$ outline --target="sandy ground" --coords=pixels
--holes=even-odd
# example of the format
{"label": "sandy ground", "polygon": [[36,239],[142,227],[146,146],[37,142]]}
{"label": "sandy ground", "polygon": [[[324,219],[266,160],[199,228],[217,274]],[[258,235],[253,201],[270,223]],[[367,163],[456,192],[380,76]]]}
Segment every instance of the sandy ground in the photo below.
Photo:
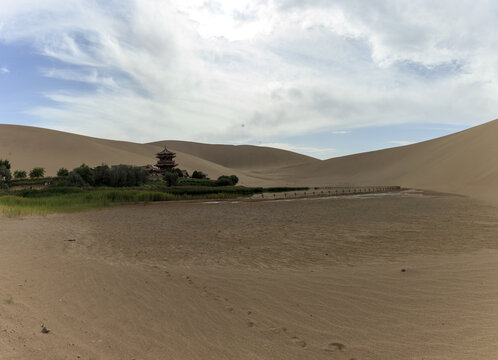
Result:
{"label": "sandy ground", "polygon": [[[498,353],[498,209],[467,198],[411,191],[400,194],[358,196],[329,199],[253,202],[170,203],[127,206],[85,213],[16,219],[0,217],[0,359],[377,359],[493,359]],[[42,324],[51,330],[47,335],[40,332]]]}

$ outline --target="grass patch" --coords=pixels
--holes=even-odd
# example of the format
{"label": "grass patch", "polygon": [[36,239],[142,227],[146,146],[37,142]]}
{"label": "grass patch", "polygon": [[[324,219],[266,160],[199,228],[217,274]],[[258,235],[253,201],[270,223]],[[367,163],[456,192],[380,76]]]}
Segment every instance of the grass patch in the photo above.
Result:
{"label": "grass patch", "polygon": [[12,295],[9,295],[6,300],[7,304],[12,304],[14,303],[14,299]]}
{"label": "grass patch", "polygon": [[27,189],[15,191],[8,193],[3,192],[0,196],[0,212],[7,216],[12,217],[30,215],[43,215],[64,212],[76,212],[102,208],[130,203],[142,203],[162,201],[209,199],[227,199],[240,196],[241,192],[233,191],[223,191],[217,188],[217,192],[195,191],[176,191],[170,187],[167,191],[135,189],[92,189],[53,187],[42,190],[31,190]]}

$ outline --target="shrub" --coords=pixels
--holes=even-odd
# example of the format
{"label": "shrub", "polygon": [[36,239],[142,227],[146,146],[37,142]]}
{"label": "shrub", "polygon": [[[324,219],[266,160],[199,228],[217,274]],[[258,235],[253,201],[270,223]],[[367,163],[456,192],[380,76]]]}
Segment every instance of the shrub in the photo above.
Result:
{"label": "shrub", "polygon": [[[94,168],[91,168],[83,163],[80,167],[74,169],[69,175],[67,181],[67,185],[72,186],[100,186],[121,187],[138,186],[146,182],[148,175],[147,171],[143,170],[142,168],[126,165],[118,165],[110,167],[107,165],[103,164]],[[73,173],[77,175],[72,176]]]}
{"label": "shrub", "polygon": [[93,169],[92,169],[87,165],[83,163],[83,164],[76,168],[71,172],[73,172],[80,176],[83,181],[88,185],[94,185]]}
{"label": "shrub", "polygon": [[3,166],[7,169],[10,170],[11,168],[10,162],[8,160],[4,160],[0,159],[0,167]]}
{"label": "shrub", "polygon": [[69,173],[68,169],[67,169],[63,167],[58,170],[57,175],[59,177],[66,177],[70,174]]}
{"label": "shrub", "polygon": [[216,186],[232,186],[233,184],[233,183],[232,179],[228,176],[222,175],[216,181]]}
{"label": "shrub", "polygon": [[0,166],[0,189],[7,189],[8,187],[8,182],[11,180],[11,176],[10,169],[5,166],[4,163],[1,165]]}
{"label": "shrub", "polygon": [[233,185],[235,185],[239,182],[239,178],[235,175],[231,175],[230,178],[232,179]]}
{"label": "shrub", "polygon": [[27,176],[27,172],[23,170],[18,170],[14,171],[14,178],[17,179],[25,179]]}
{"label": "shrub", "polygon": [[180,178],[184,177],[184,172],[180,169],[178,168],[176,168],[171,171],[176,174],[178,174],[176,175]]}
{"label": "shrub", "polygon": [[32,169],[29,174],[30,178],[36,178],[43,177],[45,173],[45,169],[40,167],[36,167]]}
{"label": "shrub", "polygon": [[81,176],[77,172],[71,171],[73,172],[70,172],[66,179],[66,182],[68,186],[72,186],[81,187],[88,186],[88,183],[85,182]]}
{"label": "shrub", "polygon": [[192,174],[192,178],[197,179],[207,179],[207,174],[206,174],[201,171],[199,171],[195,170]]}
{"label": "shrub", "polygon": [[178,183],[178,174],[175,172],[165,172],[163,176],[163,180],[167,183],[168,186],[176,186]]}
{"label": "shrub", "polygon": [[219,186],[233,186],[237,184],[239,180],[237,176],[233,175],[229,176],[223,175],[216,180],[216,185]]}

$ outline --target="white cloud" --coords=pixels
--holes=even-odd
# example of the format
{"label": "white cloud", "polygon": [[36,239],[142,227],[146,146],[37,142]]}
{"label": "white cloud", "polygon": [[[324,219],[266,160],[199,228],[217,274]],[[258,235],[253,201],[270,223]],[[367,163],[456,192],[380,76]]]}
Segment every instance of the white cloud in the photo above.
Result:
{"label": "white cloud", "polygon": [[339,130],[337,131],[332,131],[332,134],[347,134],[351,133],[351,131],[343,130]]}
{"label": "white cloud", "polygon": [[0,70],[0,74],[5,74],[10,73],[10,70],[9,69],[5,67],[1,67]]}
{"label": "white cloud", "polygon": [[3,0],[0,16],[0,40],[7,44],[27,41],[40,53],[66,65],[41,70],[44,76],[90,85],[92,90],[70,91],[63,88],[45,94],[56,105],[34,106],[29,113],[43,120],[44,126],[96,136],[147,141],[170,138],[217,142],[244,142],[346,128],[420,122],[430,122],[472,125],[495,118],[498,99],[498,37],[495,28],[498,6],[493,0],[437,1],[341,0],[332,2],[324,0],[208,0],[201,2],[190,0],[161,1],[157,0],[90,1],[84,0]]}

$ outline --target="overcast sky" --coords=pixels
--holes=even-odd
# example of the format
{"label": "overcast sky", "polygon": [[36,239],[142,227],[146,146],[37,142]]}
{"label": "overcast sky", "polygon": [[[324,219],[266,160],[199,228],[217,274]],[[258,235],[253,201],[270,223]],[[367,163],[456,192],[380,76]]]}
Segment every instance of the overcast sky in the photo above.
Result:
{"label": "overcast sky", "polygon": [[242,143],[276,146],[323,158],[406,144],[443,135],[495,119],[498,115],[498,2],[494,0],[425,1],[409,0],[251,0],[167,0],[0,0],[0,122],[38,126],[100,137],[141,142],[168,139],[237,144]]}

